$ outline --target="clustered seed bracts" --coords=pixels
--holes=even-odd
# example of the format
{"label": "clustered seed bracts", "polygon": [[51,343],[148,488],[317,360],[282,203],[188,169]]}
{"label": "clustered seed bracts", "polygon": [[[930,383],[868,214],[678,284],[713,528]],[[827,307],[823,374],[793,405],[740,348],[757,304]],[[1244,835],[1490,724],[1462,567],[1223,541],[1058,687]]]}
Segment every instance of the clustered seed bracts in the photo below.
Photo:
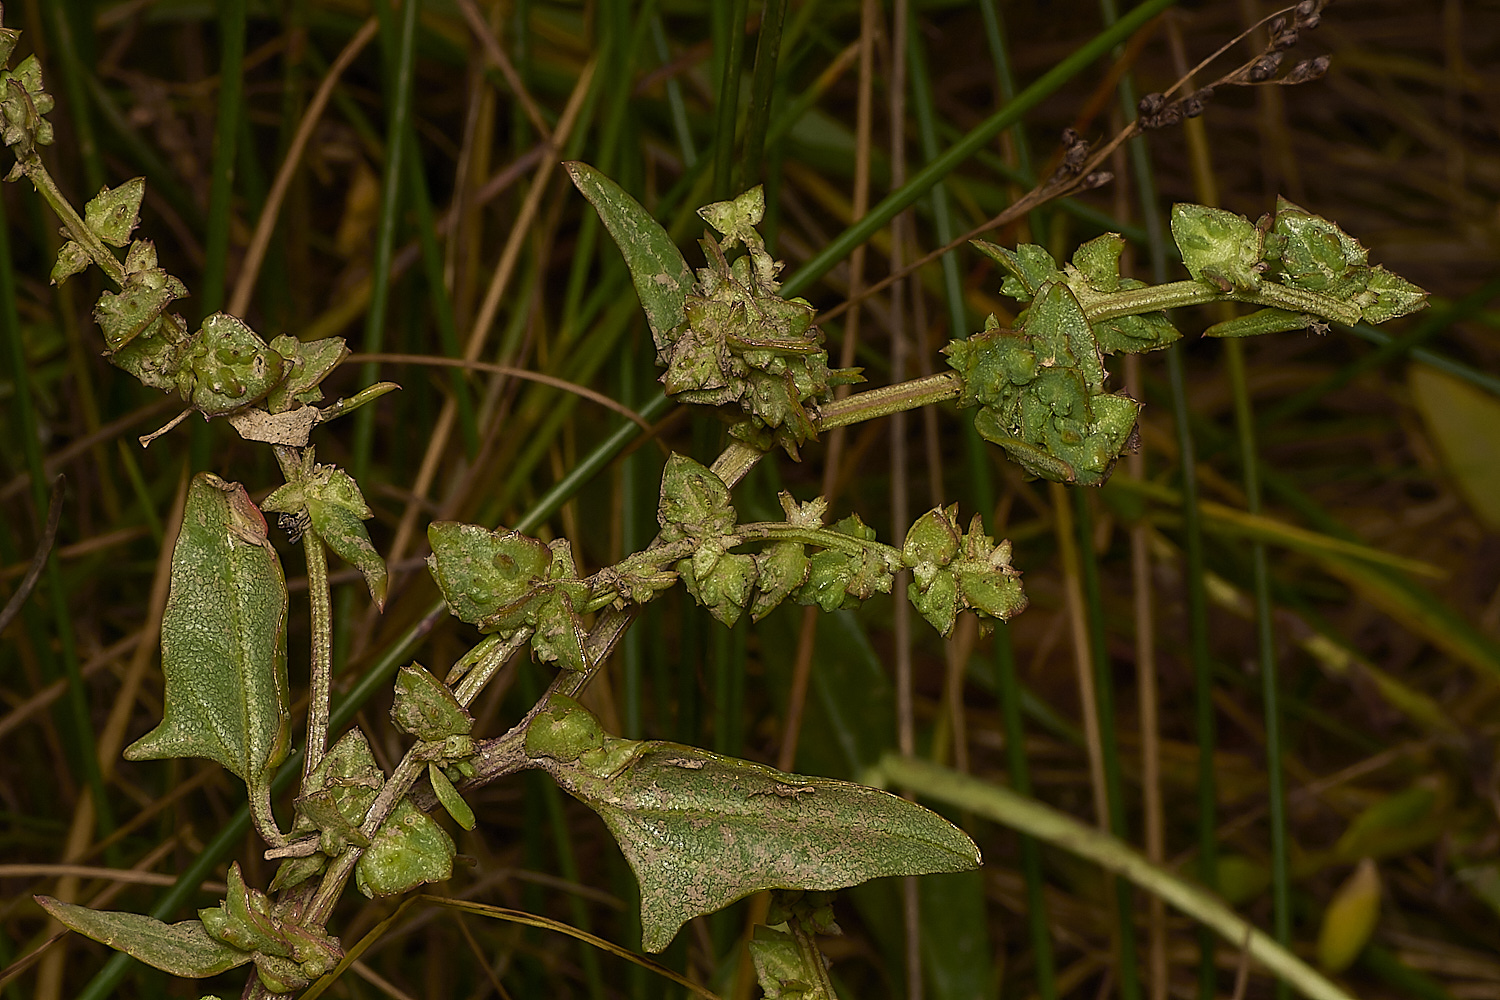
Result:
{"label": "clustered seed bracts", "polygon": [[1299,61],[1283,76],[1277,78],[1287,51],[1298,44],[1302,33],[1317,28],[1321,20],[1321,9],[1330,0],[1301,0],[1292,11],[1290,18],[1284,15],[1275,18],[1269,25],[1269,40],[1262,54],[1212,85],[1175,100],[1160,92],[1148,94],[1139,101],[1137,124],[1143,131],[1175,126],[1184,120],[1201,114],[1217,86],[1269,84],[1294,85],[1318,79],[1326,73],[1332,59],[1326,55]]}
{"label": "clustered seed bracts", "polygon": [[1050,185],[1067,184],[1072,191],[1086,191],[1102,186],[1113,180],[1114,174],[1109,171],[1092,171],[1083,177],[1082,172],[1092,150],[1092,145],[1073,128],[1065,128],[1062,133],[1063,158],[1049,180]]}
{"label": "clustered seed bracts", "polygon": [[1141,128],[1147,130],[1176,126],[1184,119],[1196,117],[1202,114],[1214,92],[1213,87],[1205,87],[1175,101],[1168,102],[1162,93],[1153,93],[1145,95],[1138,104],[1138,121]]}

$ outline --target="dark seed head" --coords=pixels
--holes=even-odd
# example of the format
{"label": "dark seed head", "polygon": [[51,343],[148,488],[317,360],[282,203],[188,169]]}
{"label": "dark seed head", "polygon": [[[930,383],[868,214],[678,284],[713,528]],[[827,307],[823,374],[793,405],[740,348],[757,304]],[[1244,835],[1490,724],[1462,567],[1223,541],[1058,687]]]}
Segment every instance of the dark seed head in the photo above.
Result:
{"label": "dark seed head", "polygon": [[1270,52],[1259,58],[1249,70],[1248,77],[1250,81],[1258,83],[1269,79],[1275,75],[1284,56],[1283,52]]}

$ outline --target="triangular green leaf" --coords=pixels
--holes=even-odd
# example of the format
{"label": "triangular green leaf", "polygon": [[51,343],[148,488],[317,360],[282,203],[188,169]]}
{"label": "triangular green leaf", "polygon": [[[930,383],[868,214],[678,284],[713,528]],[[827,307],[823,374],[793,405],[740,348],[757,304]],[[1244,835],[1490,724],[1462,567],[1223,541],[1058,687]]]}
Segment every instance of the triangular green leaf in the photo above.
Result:
{"label": "triangular green leaf", "polygon": [[289,362],[284,379],[267,395],[266,406],[271,413],[278,413],[294,408],[300,403],[318,402],[324,396],[318,386],[350,353],[343,338],[329,338],[308,342],[303,342],[284,334],[273,339],[269,347]]}
{"label": "triangular green leaf", "polygon": [[439,742],[451,736],[470,733],[474,724],[472,716],[457,700],[450,688],[416,662],[399,668],[390,716],[397,728],[426,742]]}
{"label": "triangular green leaf", "polygon": [[443,881],[451,877],[456,848],[450,837],[432,818],[412,804],[408,798],[402,798],[357,863],[355,878],[357,888],[368,897],[395,895],[429,882]]}
{"label": "triangular green leaf", "polygon": [[85,224],[103,243],[122,248],[129,242],[130,234],[139,222],[138,211],[144,195],[145,180],[142,176],[126,181],[113,189],[104,189],[85,205]]}
{"label": "triangular green leaf", "polygon": [[[556,751],[565,760],[543,754],[535,761],[551,773],[560,786],[602,815],[640,882],[644,949],[654,952],[664,949],[683,923],[766,888],[829,890],[850,886],[876,877],[967,870],[980,864],[979,852],[968,836],[940,816],[888,793],[845,781],[783,773],[770,767],[672,743],[627,741],[605,738],[603,745],[589,751],[570,742]],[[554,711],[541,713],[533,724],[556,728],[558,715],[588,714],[577,703],[555,704]],[[534,755],[548,747],[528,739],[527,750]]]}
{"label": "triangular green leaf", "polygon": [[280,354],[270,349],[248,325],[236,317],[221,312],[208,316],[196,337],[185,363],[192,368],[191,401],[195,408],[208,415],[224,414],[262,399],[280,380],[287,365]]}
{"label": "triangular green leaf", "polygon": [[1234,289],[1252,289],[1260,285],[1264,234],[1244,216],[1209,206],[1180,203],[1173,206],[1171,217],[1171,232],[1182,254],[1184,263],[1194,279],[1207,282],[1227,291]]}
{"label": "triangular green leaf", "polygon": [[1415,312],[1425,307],[1428,293],[1423,289],[1377,265],[1370,270],[1364,292],[1355,299],[1361,304],[1363,320],[1368,323],[1376,324]]}
{"label": "triangular green leaf", "polygon": [[[480,526],[451,522],[432,522],[427,531],[432,554],[428,559],[428,566],[452,613],[462,621],[475,624],[526,598],[543,579],[552,561],[552,552],[542,542],[513,531],[491,531]],[[519,622],[503,627],[514,628]]]}
{"label": "triangular green leaf", "polygon": [[50,275],[50,283],[60,284],[72,275],[83,272],[93,260],[86,250],[74,241],[68,241],[62,246]]}

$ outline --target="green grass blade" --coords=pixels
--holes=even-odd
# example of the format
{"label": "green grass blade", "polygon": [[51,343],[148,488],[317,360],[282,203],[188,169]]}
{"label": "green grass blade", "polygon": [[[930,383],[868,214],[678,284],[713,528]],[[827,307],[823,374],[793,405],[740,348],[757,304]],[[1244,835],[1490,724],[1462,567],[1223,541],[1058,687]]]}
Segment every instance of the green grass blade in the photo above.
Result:
{"label": "green grass blade", "polygon": [[[1008,772],[1012,787],[1018,795],[1028,798],[1032,795],[1021,710],[1022,694],[1017,676],[1014,649],[1008,624],[996,625],[993,660],[1001,713]],[[1042,1000],[1054,1000],[1057,996],[1051,934],[1045,897],[1040,847],[1036,837],[1021,832],[1019,845],[1021,865],[1026,887],[1027,919],[1038,994]]]}
{"label": "green grass blade", "polygon": [[[1256,541],[1251,544],[1251,554],[1259,667],[1262,677],[1262,713],[1265,729],[1268,815],[1274,928],[1277,941],[1286,948],[1291,944],[1291,921],[1290,870],[1283,757],[1282,716],[1279,688],[1279,665],[1274,643],[1269,568],[1264,542]],[[1237,431],[1248,511],[1252,514],[1260,513],[1261,497],[1253,410],[1243,357],[1243,344],[1225,342],[1225,359],[1234,398]],[[1283,998],[1289,995],[1286,985],[1278,982],[1277,995]]]}
{"label": "green grass blade", "polygon": [[[1077,538],[1077,549],[1088,631],[1089,651],[1094,677],[1094,689],[1108,814],[1107,823],[1111,833],[1123,843],[1129,840],[1125,811],[1123,780],[1118,741],[1115,733],[1114,682],[1109,660],[1099,568],[1094,546],[1093,520],[1089,494],[1082,489],[1070,488]],[[1134,1000],[1140,996],[1140,985],[1134,915],[1133,893],[1125,880],[1118,878],[1115,882],[1119,967],[1118,986],[1123,1000]]]}
{"label": "green grass blade", "polygon": [[714,147],[713,196],[717,201],[733,197],[732,183],[734,164],[735,130],[739,107],[738,97],[743,65],[744,37],[749,0],[727,0],[727,24],[723,31],[723,51],[720,57],[721,71],[716,97]]}
{"label": "green grass blade", "polygon": [[838,236],[786,280],[781,291],[787,296],[801,294],[857,246],[889,223],[892,218],[917,200],[935,184],[987,144],[1000,132],[1012,126],[1044,99],[1155,16],[1174,4],[1175,0],[1146,0],[1127,15],[1066,57],[1002,108],[973,129],[962,139],[871,209],[869,213]]}
{"label": "green grass blade", "polygon": [[1244,947],[1254,959],[1312,1000],[1352,1000],[1348,993],[1242,918],[1210,893],[1153,864],[1119,839],[1087,826],[1068,815],[1002,787],[919,760],[887,754],[868,778],[917,790],[925,798],[968,810],[1014,829],[1020,830],[1094,863],[1165,899],[1169,904],[1210,927],[1236,948]]}
{"label": "green grass blade", "polygon": [[762,182],[765,143],[781,47],[782,32],[786,11],[786,0],[764,0],[752,79],[752,91],[746,124],[743,154],[739,161],[735,190],[743,190]]}
{"label": "green grass blade", "polygon": [[[399,225],[403,191],[403,175],[406,146],[402,139],[410,125],[415,38],[418,2],[403,4],[399,26],[393,25],[390,8],[381,0],[376,0],[376,9],[381,17],[381,38],[386,57],[384,64],[389,77],[387,88],[390,107],[385,140],[386,157],[382,181],[380,209],[372,265],[372,289],[364,328],[363,351],[377,354],[382,348],[391,290],[390,266]],[[375,409],[365,408],[355,414],[352,453],[349,470],[356,480],[362,478],[368,469],[373,446]],[[378,380],[377,366],[367,363],[360,370],[360,383],[365,386]]]}
{"label": "green grass blade", "polygon": [[243,68],[246,33],[246,0],[226,0],[219,8],[219,27],[221,40],[219,101],[215,124],[203,281],[197,300],[201,318],[220,310],[225,300],[236,151],[244,105],[244,79]]}

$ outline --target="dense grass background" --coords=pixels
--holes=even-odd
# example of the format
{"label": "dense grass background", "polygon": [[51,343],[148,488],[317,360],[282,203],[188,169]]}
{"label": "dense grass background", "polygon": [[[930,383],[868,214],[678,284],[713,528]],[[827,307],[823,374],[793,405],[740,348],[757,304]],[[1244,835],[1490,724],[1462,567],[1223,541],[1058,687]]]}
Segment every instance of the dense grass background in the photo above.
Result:
{"label": "dense grass background", "polygon": [[[1334,56],[1326,79],[1299,87],[1219,92],[1204,117],[1117,157],[1116,182],[987,235],[999,243],[1040,242],[1059,256],[1106,229],[1127,234],[1136,276],[1181,276],[1150,236],[1173,200],[1209,201],[1257,217],[1282,195],[1345,226],[1383,265],[1431,290],[1433,308],[1383,331],[1280,334],[1235,346],[1192,337],[1216,315],[1179,315],[1185,344],[1115,373],[1145,403],[1141,453],[1103,490],[1069,491],[1026,480],[951,410],[854,428],[828,474],[829,442],[765,461],[735,493],[744,517],[775,517],[778,488],[805,499],[832,486],[836,517],[855,509],[889,541],[932,503],[955,501],[1013,543],[1032,606],[995,639],[902,625],[889,598],[829,617],[790,608],[726,631],[677,592],[644,615],[590,697],[615,732],[700,745],[817,774],[851,777],[900,744],[1095,821],[1116,775],[1118,830],[1311,954],[1330,900],[1361,857],[1375,858],[1382,880],[1378,929],[1345,980],[1360,997],[1486,997],[1500,994],[1500,766],[1495,753],[1500,686],[1500,514],[1496,510],[1500,144],[1499,17],[1484,5],[1344,0],[1295,54]],[[141,173],[149,180],[141,231],[193,292],[185,316],[236,308],[264,335],[345,336],[357,351],[474,359],[549,373],[639,409],[656,396],[649,337],[618,253],[555,162],[583,158],[614,177],[664,220],[697,265],[695,207],[764,180],[772,207],[765,230],[790,274],[850,225],[864,176],[872,205],[1113,20],[1112,2],[913,1],[901,36],[890,3],[790,0],[774,73],[756,79],[762,0],[427,0],[415,18],[378,0],[29,1],[6,10],[59,98],[47,161],[73,200]],[[49,566],[0,650],[0,965],[33,951],[49,935],[32,891],[146,912],[197,858],[215,881],[234,857],[258,886],[271,878],[252,835],[219,837],[243,796],[239,783],[202,760],[119,765],[118,748],[154,724],[161,698],[153,625],[164,597],[163,551],[188,473],[208,468],[262,495],[280,481],[269,452],[194,420],[142,451],[134,441],[176,410],[104,363],[90,312],[104,281],[94,272],[49,288],[58,224],[24,183],[4,189],[0,587],[11,592],[40,542],[52,475],[67,476],[61,519]],[[381,698],[397,661],[447,668],[477,637],[457,622],[412,635],[436,594],[420,563],[427,521],[449,517],[567,537],[590,572],[651,539],[657,477],[667,448],[710,462],[726,439],[713,414],[653,408],[654,435],[594,474],[574,470],[628,421],[596,402],[489,371],[434,367],[417,361],[348,364],[328,387],[338,396],[385,377],[404,390],[318,436],[319,459],[353,469],[377,515],[370,530],[393,562],[393,600],[379,618],[351,571],[336,578],[338,682],[387,763],[400,756]],[[1061,851],[1028,849],[1004,829],[958,816],[985,849],[982,873],[923,882],[914,921],[897,884],[843,893],[832,970],[846,997],[1138,996],[1230,994],[1239,956],[1221,945],[1205,971],[1195,928],[1135,895],[1126,921],[1111,884]],[[1272,8],[1255,0],[1176,7],[1117,53],[1071,76],[852,257],[866,286],[998,212],[1054,165],[1064,126],[1095,140],[1119,128],[1120,88],[1160,90]],[[635,946],[634,883],[601,823],[535,774],[472,794],[481,825],[457,841],[473,861],[443,891],[546,915]],[[349,996],[661,996],[665,982],[555,934],[421,908],[405,912],[337,988]],[[863,304],[856,356],[872,386],[940,368],[939,346],[1011,311],[992,266],[966,248]],[[745,905],[686,927],[664,960],[727,997],[752,995],[740,958]],[[312,96],[339,55],[361,39],[287,186],[257,279],[246,282],[245,253]],[[5,997],[75,997],[107,962],[106,949],[68,936],[3,987]],[[524,663],[481,700],[477,733],[501,733],[546,685],[546,671]],[[197,997],[195,988],[134,966],[88,995]],[[355,942],[394,908],[351,895],[329,929]],[[845,301],[853,272],[845,260],[803,291],[823,309]],[[1329,537],[1425,564],[1413,571],[1330,553]],[[1079,694],[1086,676],[1104,712],[1099,735],[1087,726]],[[305,678],[306,618],[292,626],[293,679]],[[1275,523],[1251,538],[1235,515],[1258,503]],[[854,323],[847,312],[824,325],[835,356]],[[280,538],[298,616],[301,558]],[[209,884],[183,899],[172,920],[219,898]],[[1414,356],[1457,380],[1429,386]],[[1223,69],[1255,54],[1255,40],[1235,45]],[[1252,973],[1246,996],[1271,995],[1271,980]],[[869,76],[860,77],[860,38],[872,41]]]}

